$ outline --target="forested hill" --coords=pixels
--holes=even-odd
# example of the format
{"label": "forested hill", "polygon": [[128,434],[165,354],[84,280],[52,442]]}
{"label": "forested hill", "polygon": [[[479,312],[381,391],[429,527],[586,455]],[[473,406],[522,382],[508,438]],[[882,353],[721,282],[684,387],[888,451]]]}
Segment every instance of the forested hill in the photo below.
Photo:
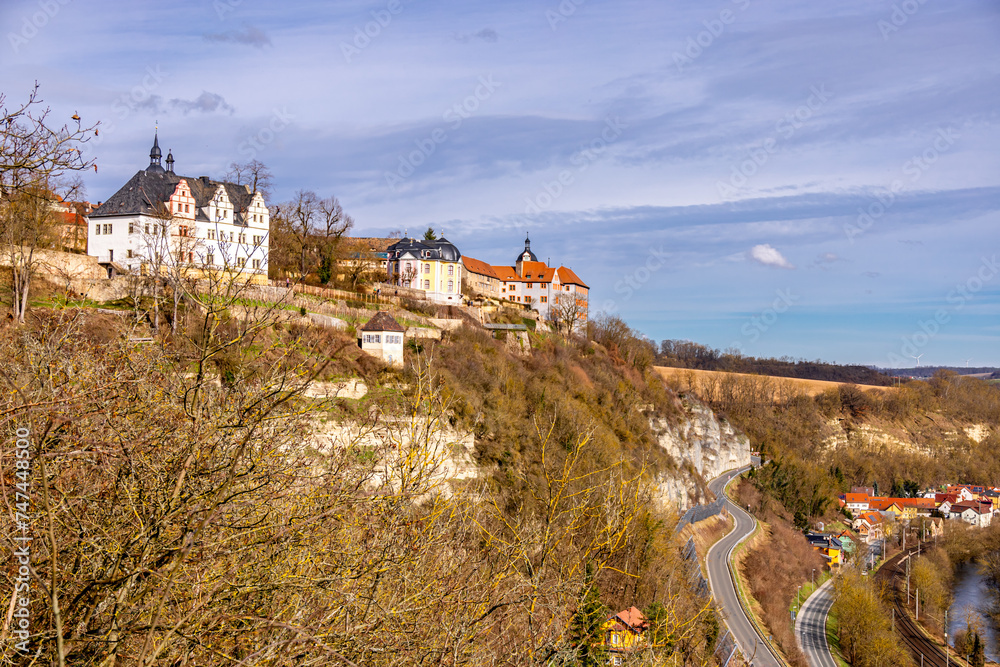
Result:
{"label": "forested hill", "polygon": [[920,366],[920,367],[885,369],[878,369],[882,372],[890,376],[900,377],[929,378],[934,376],[940,371],[948,371],[953,372],[959,375],[972,375],[986,379],[1000,379],[1000,370],[995,367],[965,367],[943,366]]}
{"label": "forested hill", "polygon": [[893,378],[867,366],[855,365],[841,365],[820,361],[794,360],[786,356],[780,359],[748,357],[733,351],[720,351],[691,341],[675,340],[663,340],[658,348],[656,363],[661,366],[742,373],[859,384],[887,386],[893,383]]}

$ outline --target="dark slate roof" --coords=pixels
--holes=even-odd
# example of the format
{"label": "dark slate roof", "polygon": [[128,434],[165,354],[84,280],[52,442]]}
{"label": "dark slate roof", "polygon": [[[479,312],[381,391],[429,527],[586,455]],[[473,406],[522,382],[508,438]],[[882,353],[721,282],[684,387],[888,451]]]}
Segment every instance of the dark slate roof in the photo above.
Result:
{"label": "dark slate roof", "polygon": [[385,331],[405,333],[405,328],[400,325],[390,314],[384,311],[379,311],[366,323],[361,328],[362,331]]}
{"label": "dark slate roof", "polygon": [[123,186],[118,191],[91,213],[90,218],[121,215],[144,214],[153,214],[157,211],[154,202],[165,202],[174,191],[179,178],[175,175],[162,171],[152,171],[144,170],[138,172]]}
{"label": "dark slate roof", "polygon": [[205,177],[179,176],[171,172],[152,169],[147,169],[136,173],[129,181],[90,215],[91,218],[141,214],[153,214],[157,211],[154,202],[166,202],[173,193],[178,182],[183,178],[190,188],[196,204],[196,219],[205,220],[202,208],[207,205],[220,185],[224,186],[231,203],[237,212],[246,211],[253,197],[247,186],[218,182]]}
{"label": "dark slate roof", "polygon": [[[524,250],[519,253],[514,263],[515,265],[519,262],[524,261],[531,261],[536,262],[538,261],[536,257],[530,248],[530,238],[526,237]],[[525,258],[525,254],[529,255]]]}
{"label": "dark slate roof", "polygon": [[387,248],[390,257],[397,258],[403,253],[411,252],[420,259],[433,259],[451,262],[458,262],[462,256],[459,250],[448,240],[443,237],[436,240],[419,240],[404,238]]}

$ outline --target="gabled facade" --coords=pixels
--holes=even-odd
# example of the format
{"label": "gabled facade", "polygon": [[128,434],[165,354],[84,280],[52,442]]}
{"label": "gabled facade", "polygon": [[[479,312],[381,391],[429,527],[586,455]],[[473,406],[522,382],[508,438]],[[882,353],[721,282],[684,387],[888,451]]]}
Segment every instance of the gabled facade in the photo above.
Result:
{"label": "gabled facade", "polygon": [[852,526],[867,543],[871,544],[881,539],[884,535],[884,517],[878,512],[870,511],[863,513],[855,519]]}
{"label": "gabled facade", "polygon": [[[955,494],[958,496],[959,500],[963,502],[975,500],[977,496],[973,492],[972,487],[968,485],[950,485],[947,489],[948,494]],[[983,487],[976,487],[981,489]]]}
{"label": "gabled facade", "polygon": [[463,273],[462,255],[452,243],[443,237],[436,240],[419,240],[404,238],[387,248],[386,271],[389,283],[424,292],[426,298],[431,301],[446,304],[458,304],[462,303],[461,288]]}
{"label": "gabled facade", "polygon": [[959,518],[971,525],[983,528],[987,527],[991,525],[992,515],[992,506],[976,501],[971,502],[953,504],[950,509],[950,518]]}
{"label": "gabled facade", "polygon": [[647,635],[649,624],[640,610],[633,606],[628,609],[608,616],[602,627],[602,639],[601,644],[607,649],[611,656],[610,665],[623,665],[622,655],[647,645]]}
{"label": "gabled facade", "polygon": [[136,174],[111,197],[90,214],[87,251],[103,265],[129,271],[141,271],[157,266],[179,265],[202,270],[222,269],[233,272],[255,274],[266,280],[269,239],[269,212],[260,192],[251,192],[248,186],[210,180],[207,176],[195,177],[178,176],[174,171],[174,157],[168,152],[166,169],[162,168],[158,137],[154,137],[149,166]]}

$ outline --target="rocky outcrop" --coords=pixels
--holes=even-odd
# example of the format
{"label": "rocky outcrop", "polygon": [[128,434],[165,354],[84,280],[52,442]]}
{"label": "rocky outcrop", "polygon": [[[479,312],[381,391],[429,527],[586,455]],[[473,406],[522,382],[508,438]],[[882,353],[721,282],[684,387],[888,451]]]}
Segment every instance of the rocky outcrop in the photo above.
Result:
{"label": "rocky outcrop", "polygon": [[[671,505],[682,511],[707,499],[707,481],[729,470],[750,464],[750,440],[724,420],[720,420],[706,404],[686,397],[682,402],[686,413],[682,422],[673,423],[661,418],[650,419],[659,446],[669,454],[677,466],[658,473],[654,480],[656,487],[655,501],[664,507]],[[319,423],[312,444],[321,451],[331,447],[358,447],[377,452],[381,463],[377,479],[394,479],[393,469],[403,452],[412,452],[415,446],[421,451],[420,459],[433,469],[431,475],[439,488],[446,489],[452,482],[473,479],[481,474],[475,462],[475,442],[472,432],[437,426],[428,430],[416,428],[404,421],[388,421],[380,428],[363,428],[357,424]],[[332,383],[310,389],[313,393],[339,394],[360,388]]]}
{"label": "rocky outcrop", "polygon": [[658,492],[657,499],[661,504],[673,504],[683,510],[705,499],[704,483],[728,470],[749,465],[751,448],[748,437],[738,431],[727,421],[720,419],[706,404],[687,396],[681,400],[686,418],[676,425],[661,418],[650,420],[659,445],[670,455],[677,465],[677,471],[659,473],[656,480]]}

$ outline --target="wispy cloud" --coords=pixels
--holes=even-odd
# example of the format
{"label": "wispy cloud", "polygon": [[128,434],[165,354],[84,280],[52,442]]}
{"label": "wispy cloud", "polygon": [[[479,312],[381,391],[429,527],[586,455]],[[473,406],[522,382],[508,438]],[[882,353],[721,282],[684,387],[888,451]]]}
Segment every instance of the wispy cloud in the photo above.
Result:
{"label": "wispy cloud", "polygon": [[200,95],[193,99],[173,98],[165,101],[161,95],[151,95],[147,98],[134,104],[135,108],[147,110],[154,113],[180,112],[184,115],[195,113],[209,114],[219,112],[229,115],[235,113],[235,108],[225,100],[222,95],[206,91],[202,91]]}
{"label": "wispy cloud", "polygon": [[497,31],[491,28],[485,28],[473,34],[458,34],[454,36],[456,40],[462,43],[467,43],[475,39],[490,43],[496,43],[499,38]]}
{"label": "wispy cloud", "polygon": [[750,259],[764,265],[769,266],[786,269],[793,269],[796,267],[788,261],[777,249],[768,244],[760,244],[753,247],[749,252]]}
{"label": "wispy cloud", "polygon": [[271,40],[268,35],[258,28],[244,23],[242,30],[232,30],[221,33],[208,33],[203,36],[206,41],[238,44],[250,46],[261,49],[272,44]]}

